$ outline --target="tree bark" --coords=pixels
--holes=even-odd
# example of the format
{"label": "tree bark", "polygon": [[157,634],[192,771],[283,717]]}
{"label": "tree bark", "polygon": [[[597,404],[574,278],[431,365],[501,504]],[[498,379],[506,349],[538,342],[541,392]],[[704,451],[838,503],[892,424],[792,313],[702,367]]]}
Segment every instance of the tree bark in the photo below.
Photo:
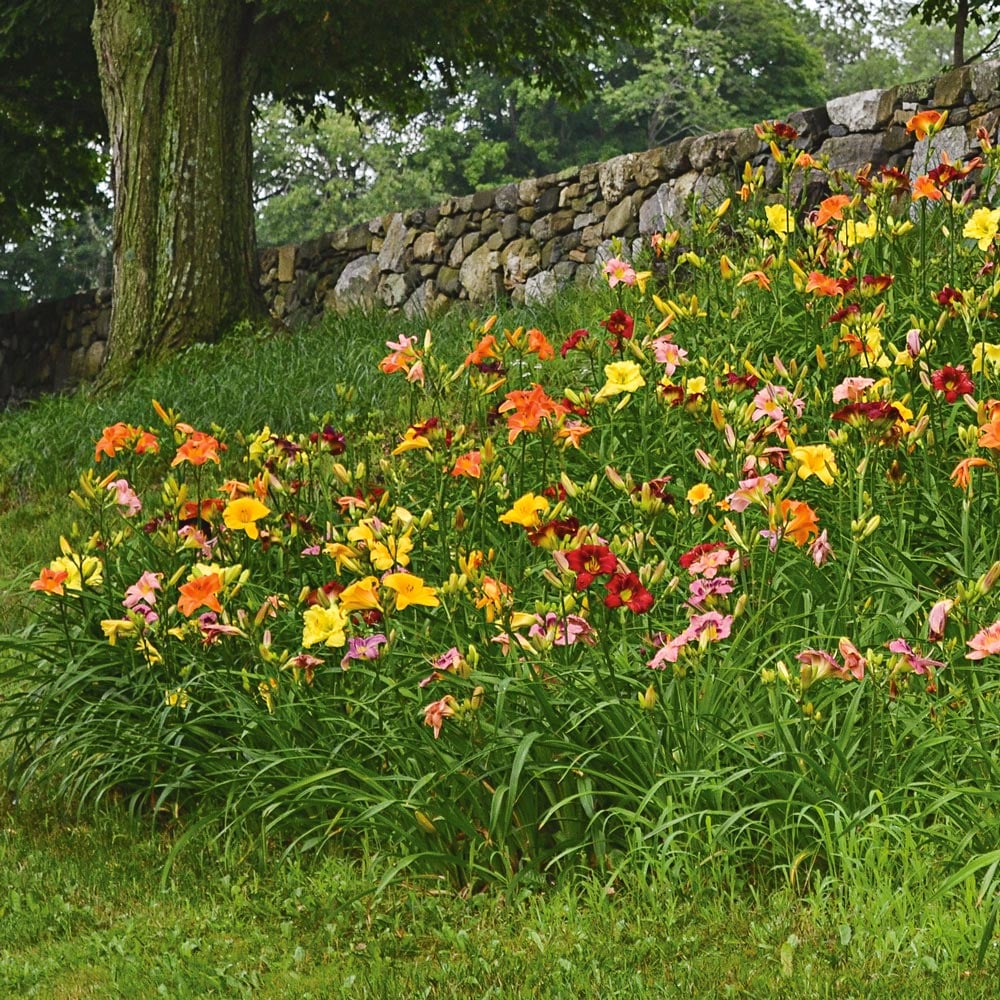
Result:
{"label": "tree bark", "polygon": [[956,7],[955,14],[953,45],[953,67],[958,68],[965,64],[964,44],[969,14],[969,0],[958,0]]}
{"label": "tree bark", "polygon": [[252,200],[251,96],[250,36],[253,8],[242,0],[97,0],[92,27],[111,142],[114,198],[112,315],[104,382],[120,383],[140,359],[155,358],[194,341],[214,340],[240,320],[262,318],[267,314],[260,294]]}

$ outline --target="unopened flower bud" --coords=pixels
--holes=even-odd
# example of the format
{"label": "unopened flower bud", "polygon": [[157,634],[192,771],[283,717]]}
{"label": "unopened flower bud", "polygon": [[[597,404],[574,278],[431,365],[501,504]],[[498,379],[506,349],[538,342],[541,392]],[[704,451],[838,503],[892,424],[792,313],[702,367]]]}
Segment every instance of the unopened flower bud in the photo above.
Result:
{"label": "unopened flower bud", "polygon": [[979,579],[978,584],[980,592],[984,594],[989,592],[1000,578],[1000,560],[993,563],[987,572]]}
{"label": "unopened flower bud", "polygon": [[436,827],[429,817],[423,812],[419,810],[415,810],[414,817],[420,827],[427,833],[432,834],[436,832]]}
{"label": "unopened flower bud", "polygon": [[618,472],[610,466],[605,466],[605,474],[610,483],[616,488],[622,491],[627,491],[627,486],[624,480]]}
{"label": "unopened flower bud", "polygon": [[644,692],[638,693],[637,697],[640,707],[645,711],[649,711],[654,708],[658,700],[658,696],[654,685],[650,684]]}

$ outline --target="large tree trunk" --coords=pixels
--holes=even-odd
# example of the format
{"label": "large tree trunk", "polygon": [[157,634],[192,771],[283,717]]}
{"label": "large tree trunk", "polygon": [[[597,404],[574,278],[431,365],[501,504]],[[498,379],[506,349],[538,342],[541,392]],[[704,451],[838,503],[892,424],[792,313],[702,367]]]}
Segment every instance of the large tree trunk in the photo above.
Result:
{"label": "large tree trunk", "polygon": [[194,341],[214,339],[238,321],[266,315],[259,289],[252,198],[250,114],[252,87],[249,46],[253,7],[240,0],[97,0],[92,26],[112,147],[114,201],[112,317],[105,381],[120,382],[139,358],[152,358]]}

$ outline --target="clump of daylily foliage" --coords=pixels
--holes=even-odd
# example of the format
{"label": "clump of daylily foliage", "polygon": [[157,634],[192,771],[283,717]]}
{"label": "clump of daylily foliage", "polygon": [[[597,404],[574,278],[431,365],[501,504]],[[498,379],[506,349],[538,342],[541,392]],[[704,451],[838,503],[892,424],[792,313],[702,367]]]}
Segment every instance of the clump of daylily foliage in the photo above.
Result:
{"label": "clump of daylily foliage", "polygon": [[[691,229],[658,234],[640,248],[612,247],[584,329],[506,328],[494,317],[473,325],[464,363],[442,362],[431,332],[392,334],[380,369],[407,401],[409,423],[345,437],[336,424],[242,432],[193,426],[156,401],[147,426],[107,426],[74,494],[80,525],[30,586],[40,592],[37,619],[19,642],[22,685],[5,723],[15,784],[43,776],[74,802],[124,797],[135,809],[300,848],[366,835],[461,878],[569,863],[607,864],[632,851],[734,854],[768,863],[838,858],[838,837],[872,819],[905,823],[938,853],[984,850],[995,842],[998,753],[1000,408],[996,257],[1000,210],[989,204],[1000,154],[983,135],[982,154],[963,164],[932,155],[920,176],[886,168],[846,176],[794,147],[794,130],[776,121],[758,127],[785,179],[778,197],[765,191],[763,168],[745,170],[740,188],[720,204],[695,205]],[[933,138],[944,117],[924,111],[908,127]],[[796,195],[821,176],[830,194],[813,207]]]}

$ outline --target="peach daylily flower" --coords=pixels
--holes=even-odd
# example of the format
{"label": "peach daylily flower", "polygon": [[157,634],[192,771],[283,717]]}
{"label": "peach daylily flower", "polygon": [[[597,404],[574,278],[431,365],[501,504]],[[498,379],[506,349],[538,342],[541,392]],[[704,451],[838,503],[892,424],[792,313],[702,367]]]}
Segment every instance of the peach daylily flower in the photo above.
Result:
{"label": "peach daylily flower", "polygon": [[439,738],[444,719],[455,715],[455,708],[458,704],[455,698],[449,695],[424,707],[424,724],[433,727],[433,734],[435,739]]}
{"label": "peach daylily flower", "polygon": [[966,658],[972,660],[979,660],[988,656],[1000,654],[1000,619],[991,625],[983,629],[966,642],[972,651],[966,653]]}

